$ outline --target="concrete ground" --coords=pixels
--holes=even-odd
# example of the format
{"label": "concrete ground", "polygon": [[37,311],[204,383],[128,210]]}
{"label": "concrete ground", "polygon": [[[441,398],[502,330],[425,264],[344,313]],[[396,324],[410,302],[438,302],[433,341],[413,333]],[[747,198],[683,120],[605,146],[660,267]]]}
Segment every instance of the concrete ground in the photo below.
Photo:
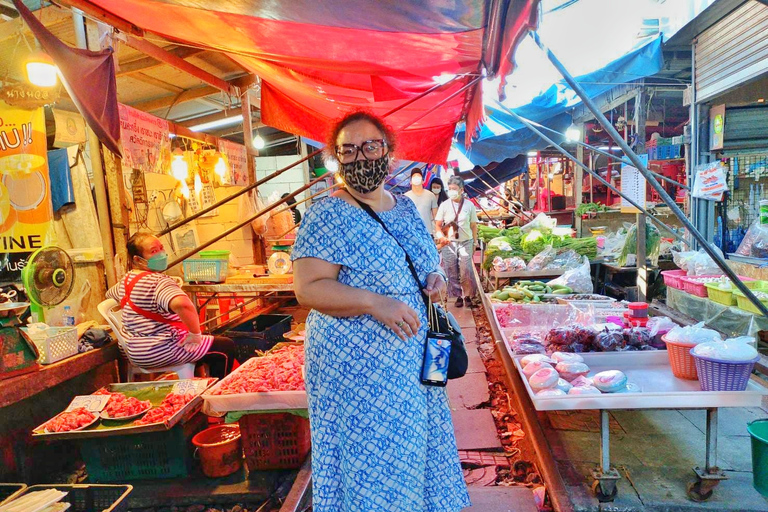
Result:
{"label": "concrete ground", "polygon": [[465,337],[469,363],[467,375],[460,379],[449,381],[447,388],[450,402],[459,453],[464,465],[476,469],[465,469],[465,477],[473,506],[463,510],[475,512],[536,512],[532,490],[525,487],[496,486],[496,465],[508,465],[488,403],[490,398],[485,368],[478,351],[476,327],[471,310],[467,308],[455,308],[450,302],[449,309],[456,318]]}
{"label": "concrete ground", "polygon": [[625,511],[673,511],[704,510],[756,512],[768,510],[768,501],[753,488],[750,438],[746,429],[747,423],[755,419],[768,417],[768,413],[762,408],[720,409],[718,425],[718,463],[729,479],[718,484],[711,499],[700,504],[687,498],[686,486],[696,479],[692,467],[704,465],[706,412],[702,410],[665,410],[615,411],[611,413],[611,460],[622,476],[618,486],[618,495],[613,503],[599,504],[591,490],[591,470],[599,464],[599,416],[597,411],[559,411],[539,414],[546,435],[576,511],[620,510]]}

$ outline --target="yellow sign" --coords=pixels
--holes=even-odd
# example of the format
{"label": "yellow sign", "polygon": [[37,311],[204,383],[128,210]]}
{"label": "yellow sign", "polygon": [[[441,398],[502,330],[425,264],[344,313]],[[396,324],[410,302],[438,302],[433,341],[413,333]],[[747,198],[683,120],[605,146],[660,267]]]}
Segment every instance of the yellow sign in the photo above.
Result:
{"label": "yellow sign", "polygon": [[47,148],[45,122],[43,109],[27,110],[11,107],[0,100],[0,253],[24,253],[33,251],[50,243],[53,236],[52,221],[53,217],[47,159]]}

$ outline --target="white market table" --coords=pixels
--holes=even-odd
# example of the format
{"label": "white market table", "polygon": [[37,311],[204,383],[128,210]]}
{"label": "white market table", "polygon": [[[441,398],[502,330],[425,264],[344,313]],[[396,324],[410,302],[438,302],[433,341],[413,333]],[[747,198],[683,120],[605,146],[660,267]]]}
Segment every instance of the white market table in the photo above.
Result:
{"label": "white market table", "polygon": [[704,501],[710,498],[719,482],[728,478],[717,466],[717,427],[718,409],[725,407],[759,407],[768,390],[753,380],[749,382],[747,390],[739,392],[705,392],[700,390],[699,381],[680,379],[672,374],[667,351],[608,353],[581,353],[592,374],[606,370],[621,370],[627,375],[628,381],[640,385],[641,391],[636,393],[547,397],[537,397],[524,376],[520,362],[521,356],[511,355],[517,370],[537,411],[576,410],[599,410],[601,438],[600,445],[600,467],[592,471],[594,479],[593,489],[600,502],[612,502],[618,493],[616,483],[622,477],[610,462],[610,444],[609,411],[623,409],[706,409],[706,449],[705,466],[693,468],[697,479],[688,484],[688,496],[695,501]]}

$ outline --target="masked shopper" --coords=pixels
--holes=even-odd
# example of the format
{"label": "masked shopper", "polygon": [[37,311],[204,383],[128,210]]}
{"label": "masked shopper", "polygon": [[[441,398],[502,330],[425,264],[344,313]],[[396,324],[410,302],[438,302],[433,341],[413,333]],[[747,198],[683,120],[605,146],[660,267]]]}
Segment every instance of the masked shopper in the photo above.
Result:
{"label": "masked shopper", "polygon": [[420,169],[415,169],[411,174],[411,189],[407,192],[404,195],[413,201],[422,220],[431,236],[434,232],[434,221],[438,206],[436,196],[430,191],[424,189],[423,182],[423,171]]}
{"label": "masked shopper", "polygon": [[125,354],[131,364],[146,369],[158,368],[196,362],[205,357],[213,376],[222,377],[230,372],[234,361],[235,343],[229,338],[201,334],[201,329],[198,314],[192,302],[175,280],[163,273],[167,269],[168,256],[161,241],[151,234],[140,232],[133,235],[127,243],[128,254],[133,268],[117,284],[107,291],[106,296],[120,302],[122,309],[122,320],[121,333],[126,341]]}
{"label": "masked shopper", "polygon": [[442,263],[448,277],[448,289],[451,297],[457,297],[455,305],[459,307],[466,305],[472,308],[477,291],[472,269],[474,249],[477,239],[477,231],[478,219],[476,209],[472,202],[464,197],[464,182],[459,176],[452,176],[448,183],[448,192],[449,200],[441,204],[438,210],[436,218],[436,233],[438,233],[438,245],[441,249]]}
{"label": "masked shopper", "polygon": [[430,189],[437,199],[438,207],[444,202],[448,199],[448,197],[444,189],[443,181],[439,178],[432,178],[430,185]]}
{"label": "masked shopper", "polygon": [[[392,131],[378,118],[362,111],[348,115],[335,125],[328,144],[339,163],[341,177],[347,187],[307,209],[293,249],[295,291],[300,304],[312,308],[306,322],[305,369],[312,437],[313,511],[318,512],[456,511],[470,505],[458,456],[445,388],[422,385],[420,378],[427,327],[426,311],[420,288],[433,297],[445,290],[445,278],[439,267],[437,251],[412,201],[386,192],[383,186],[396,145]],[[360,202],[369,205],[387,227],[388,232],[362,208]],[[418,286],[405,261],[407,251],[421,280]]]}

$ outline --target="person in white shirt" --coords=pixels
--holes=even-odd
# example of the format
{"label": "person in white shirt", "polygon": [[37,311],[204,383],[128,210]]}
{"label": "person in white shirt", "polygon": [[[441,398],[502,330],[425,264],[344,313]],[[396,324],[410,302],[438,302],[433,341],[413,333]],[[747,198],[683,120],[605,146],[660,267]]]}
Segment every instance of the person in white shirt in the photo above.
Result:
{"label": "person in white shirt", "polygon": [[424,189],[423,184],[423,171],[420,169],[414,169],[411,174],[411,190],[403,194],[413,201],[430,235],[434,235],[435,224],[434,221],[437,211],[438,206],[436,196],[429,191]]}
{"label": "person in white shirt", "polygon": [[475,282],[472,275],[473,255],[477,239],[477,229],[478,223],[477,210],[470,200],[464,197],[464,182],[459,176],[452,176],[448,182],[448,194],[449,200],[442,203],[439,207],[435,220],[435,224],[438,241],[438,247],[441,247],[442,265],[448,277],[448,289],[451,297],[458,297],[455,304],[458,308],[463,306],[474,307],[473,300],[477,293]]}

